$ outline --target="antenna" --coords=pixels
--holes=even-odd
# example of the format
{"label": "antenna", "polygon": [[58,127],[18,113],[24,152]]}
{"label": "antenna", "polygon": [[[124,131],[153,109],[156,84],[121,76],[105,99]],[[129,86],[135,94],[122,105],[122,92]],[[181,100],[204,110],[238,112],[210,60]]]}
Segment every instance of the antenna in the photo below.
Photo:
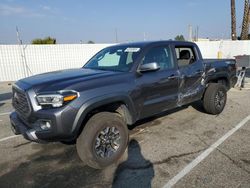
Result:
{"label": "antenna", "polygon": [[16,31],[18,44],[21,45],[22,45],[22,42],[20,38],[18,27],[16,25]]}
{"label": "antenna", "polygon": [[146,32],[144,32],[143,35],[143,40],[146,41]]}
{"label": "antenna", "polygon": [[197,36],[197,42],[199,39],[199,26],[197,26],[197,34],[196,32]]}
{"label": "antenna", "polygon": [[193,41],[193,30],[192,25],[188,25],[189,35],[189,41]]}
{"label": "antenna", "polygon": [[197,41],[196,37],[197,35],[197,31],[195,27],[194,32],[194,41],[196,42]]}
{"label": "antenna", "polygon": [[115,37],[116,41],[115,39],[116,43],[118,43],[118,35],[117,28],[115,28]]}
{"label": "antenna", "polygon": [[27,63],[26,54],[25,55],[25,50],[27,46],[28,45],[24,46],[22,45],[22,41],[20,37],[19,31],[17,25],[16,27],[16,31],[18,44],[20,48],[19,47],[21,56],[23,66],[24,76],[24,77],[28,77],[30,72],[32,75],[32,73]]}

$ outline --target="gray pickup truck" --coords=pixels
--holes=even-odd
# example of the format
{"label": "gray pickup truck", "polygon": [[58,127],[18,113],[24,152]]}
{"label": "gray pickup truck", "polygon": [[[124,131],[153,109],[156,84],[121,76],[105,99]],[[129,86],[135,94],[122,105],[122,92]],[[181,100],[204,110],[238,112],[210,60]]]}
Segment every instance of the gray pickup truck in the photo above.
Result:
{"label": "gray pickup truck", "polygon": [[201,53],[196,44],[188,42],[166,41],[157,41],[153,42],[144,42],[120,44],[103,49],[87,62],[82,68],[58,71],[33,76],[17,81],[13,86],[13,106],[15,111],[9,116],[14,134],[22,134],[26,139],[37,142],[46,142],[59,141],[65,143],[75,141],[78,154],[80,158],[93,168],[103,168],[118,160],[123,154],[126,149],[129,137],[128,132],[128,126],[132,125],[139,120],[158,114],[164,111],[192,103],[196,101],[201,101],[206,112],[212,114],[218,114],[223,111],[227,98],[227,91],[236,83],[236,64],[234,60],[203,60]]}

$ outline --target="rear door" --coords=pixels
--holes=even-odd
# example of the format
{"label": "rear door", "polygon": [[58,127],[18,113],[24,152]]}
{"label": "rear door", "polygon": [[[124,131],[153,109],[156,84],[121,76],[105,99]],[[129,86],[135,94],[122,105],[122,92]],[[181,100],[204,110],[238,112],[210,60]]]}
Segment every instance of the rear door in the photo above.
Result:
{"label": "rear door", "polygon": [[141,64],[145,64],[155,62],[159,64],[161,68],[157,71],[151,72],[145,72],[136,80],[136,84],[139,89],[140,93],[141,105],[139,109],[142,109],[140,113],[140,118],[144,118],[171,108],[175,107],[178,98],[178,94],[179,74],[177,67],[174,61],[174,57],[172,52],[170,46],[166,45],[161,46],[151,47],[144,55],[141,61]]}
{"label": "rear door", "polygon": [[193,102],[199,100],[202,96],[205,87],[203,81],[204,83],[203,77],[206,75],[203,75],[204,70],[204,66],[201,58],[200,60],[199,58],[196,47],[195,47],[191,45],[185,45],[183,46],[175,46],[176,59],[178,66],[180,74],[179,96],[178,105],[181,105]]}

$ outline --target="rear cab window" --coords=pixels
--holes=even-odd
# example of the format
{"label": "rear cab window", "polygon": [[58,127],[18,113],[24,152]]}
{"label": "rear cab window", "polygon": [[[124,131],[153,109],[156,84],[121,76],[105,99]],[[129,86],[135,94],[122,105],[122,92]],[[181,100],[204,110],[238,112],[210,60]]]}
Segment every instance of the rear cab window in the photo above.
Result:
{"label": "rear cab window", "polygon": [[177,59],[177,62],[179,67],[183,67],[188,66],[196,62],[197,60],[197,58],[194,47],[192,46],[175,46],[175,51]]}

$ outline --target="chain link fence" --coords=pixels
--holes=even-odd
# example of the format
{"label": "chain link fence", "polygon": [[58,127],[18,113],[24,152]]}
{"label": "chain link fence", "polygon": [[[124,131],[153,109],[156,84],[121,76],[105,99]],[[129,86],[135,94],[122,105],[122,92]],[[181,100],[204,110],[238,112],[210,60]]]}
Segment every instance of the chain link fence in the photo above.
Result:
{"label": "chain link fence", "polygon": [[100,50],[111,45],[109,44],[59,44],[55,45],[0,45],[0,81],[14,81],[22,78],[41,73],[58,70],[82,67],[92,56]]}

